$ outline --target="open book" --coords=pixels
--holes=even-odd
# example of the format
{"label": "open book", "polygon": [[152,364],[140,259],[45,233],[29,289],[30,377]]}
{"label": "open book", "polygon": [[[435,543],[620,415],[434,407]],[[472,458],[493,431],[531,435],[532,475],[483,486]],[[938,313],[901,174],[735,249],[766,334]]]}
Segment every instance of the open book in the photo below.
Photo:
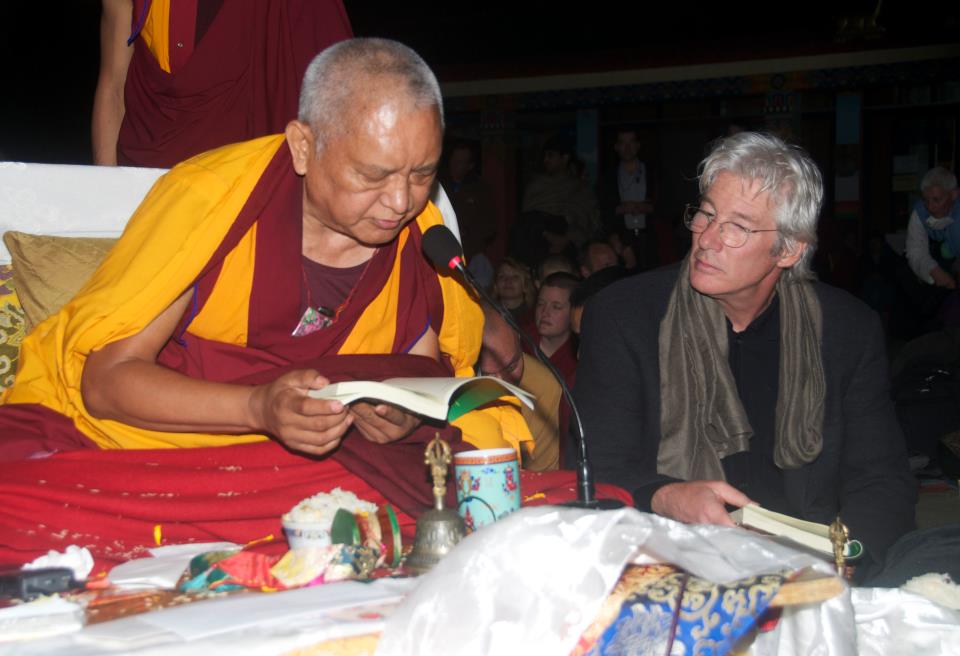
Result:
{"label": "open book", "polygon": [[314,398],[336,400],[346,404],[365,399],[397,405],[417,414],[440,420],[453,421],[464,414],[506,394],[511,394],[532,409],[534,395],[500,379],[490,376],[479,376],[474,378],[434,377],[412,378],[394,378],[381,381],[349,381],[331,384],[319,390],[309,390],[308,395]]}
{"label": "open book", "polygon": [[[772,511],[755,504],[751,504],[730,513],[730,517],[739,525],[771,534],[775,536],[783,536],[799,544],[833,558],[833,548],[830,536],[830,530],[827,525],[798,519],[791,516]],[[847,540],[844,552],[846,560],[854,559],[860,556],[863,550],[862,544],[856,540]]]}

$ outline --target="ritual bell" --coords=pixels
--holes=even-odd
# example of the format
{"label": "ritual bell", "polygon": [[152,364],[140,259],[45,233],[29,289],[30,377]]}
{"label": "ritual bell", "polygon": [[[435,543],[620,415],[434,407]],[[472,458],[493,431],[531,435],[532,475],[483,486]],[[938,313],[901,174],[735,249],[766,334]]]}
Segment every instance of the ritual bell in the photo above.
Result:
{"label": "ritual bell", "polygon": [[415,538],[412,550],[405,562],[405,568],[418,573],[423,573],[429,570],[447,554],[466,535],[466,528],[463,520],[455,510],[445,508],[443,500],[446,492],[446,480],[451,459],[450,446],[437,435],[428,445],[425,454],[425,464],[430,465],[433,482],[434,508],[422,514],[417,521]]}

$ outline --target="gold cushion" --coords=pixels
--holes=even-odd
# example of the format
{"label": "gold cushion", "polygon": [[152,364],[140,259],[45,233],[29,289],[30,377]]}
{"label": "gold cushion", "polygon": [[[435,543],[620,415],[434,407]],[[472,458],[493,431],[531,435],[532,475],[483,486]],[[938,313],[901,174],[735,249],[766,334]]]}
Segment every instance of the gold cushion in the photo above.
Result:
{"label": "gold cushion", "polygon": [[11,255],[16,291],[25,314],[27,332],[48,317],[54,314],[75,295],[87,281],[117,239],[109,238],[64,237],[36,235],[20,232],[10,231],[4,234],[3,241]]}

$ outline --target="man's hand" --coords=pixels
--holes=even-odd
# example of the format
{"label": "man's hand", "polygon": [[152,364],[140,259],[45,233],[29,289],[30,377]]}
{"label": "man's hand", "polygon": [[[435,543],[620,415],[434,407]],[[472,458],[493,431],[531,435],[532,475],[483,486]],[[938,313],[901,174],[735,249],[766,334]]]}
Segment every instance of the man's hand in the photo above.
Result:
{"label": "man's hand", "polygon": [[740,507],[751,503],[750,499],[740,491],[723,481],[691,481],[666,484],[657,490],[651,500],[651,509],[657,514],[687,523],[699,523],[734,526],[725,508],[725,503]]}
{"label": "man's hand", "polygon": [[343,436],[355,419],[341,402],[310,398],[306,393],[311,389],[318,389],[330,384],[328,380],[312,370],[300,370],[288,373],[267,384],[255,387],[249,402],[254,425],[275,437],[290,449],[314,455],[324,455],[338,446]]}
{"label": "man's hand", "polygon": [[386,404],[372,405],[363,401],[352,404],[350,412],[356,427],[365,438],[373,442],[384,444],[399,440],[409,435],[421,424],[421,420],[417,415],[409,413],[397,407]]}
{"label": "man's hand", "polygon": [[956,289],[956,280],[951,274],[945,271],[941,267],[937,266],[930,270],[930,274],[933,279],[935,286],[942,287],[948,289]]}

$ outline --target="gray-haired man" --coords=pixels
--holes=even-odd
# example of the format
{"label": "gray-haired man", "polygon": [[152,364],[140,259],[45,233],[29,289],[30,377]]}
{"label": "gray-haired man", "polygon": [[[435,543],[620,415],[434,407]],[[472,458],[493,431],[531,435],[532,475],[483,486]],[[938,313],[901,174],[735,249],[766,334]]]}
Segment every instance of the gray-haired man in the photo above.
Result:
{"label": "gray-haired man", "polygon": [[687,522],[730,524],[725,506],[755,501],[770,509],[829,524],[838,513],[877,562],[893,541],[912,528],[916,488],[908,468],[903,439],[889,398],[884,343],[879,321],[865,305],[845,293],[810,280],[809,264],[816,241],[816,224],[823,192],[820,171],[805,153],[771,136],[742,132],[719,142],[701,166],[701,200],[685,210],[685,224],[694,234],[690,254],[682,264],[621,281],[599,293],[585,311],[575,395],[579,403],[598,479],[629,488],[638,507]]}

